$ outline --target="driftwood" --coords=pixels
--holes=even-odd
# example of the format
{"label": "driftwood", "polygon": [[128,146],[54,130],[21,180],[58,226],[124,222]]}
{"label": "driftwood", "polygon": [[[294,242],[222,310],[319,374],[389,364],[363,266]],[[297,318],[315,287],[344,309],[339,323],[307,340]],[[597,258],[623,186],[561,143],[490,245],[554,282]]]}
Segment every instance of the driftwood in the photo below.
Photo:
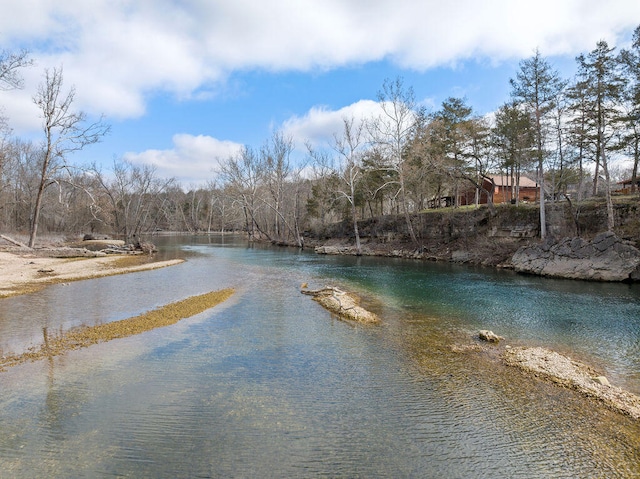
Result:
{"label": "driftwood", "polygon": [[11,238],[7,236],[0,234],[0,238],[14,245],[22,248],[26,248],[31,249],[26,245],[25,244]]}
{"label": "driftwood", "polygon": [[135,241],[134,243],[126,244],[124,240],[102,239],[91,239],[72,244],[71,246],[77,248],[85,248],[94,251],[98,251],[105,254],[117,254],[124,255],[147,254],[151,255],[158,250],[153,243]]}
{"label": "driftwood", "polygon": [[341,318],[362,323],[376,323],[380,321],[377,315],[359,306],[359,297],[355,294],[343,291],[335,287],[329,286],[315,290],[308,290],[304,284],[301,293],[309,295],[326,309],[337,315]]}

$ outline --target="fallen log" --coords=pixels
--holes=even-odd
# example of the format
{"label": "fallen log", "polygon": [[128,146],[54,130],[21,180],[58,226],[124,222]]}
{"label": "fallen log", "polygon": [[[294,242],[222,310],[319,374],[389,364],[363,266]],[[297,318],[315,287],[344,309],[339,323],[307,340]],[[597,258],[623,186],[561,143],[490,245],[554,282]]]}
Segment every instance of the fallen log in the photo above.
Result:
{"label": "fallen log", "polygon": [[7,236],[0,234],[0,238],[1,238],[10,243],[14,245],[22,248],[26,248],[31,249],[31,248],[23,243],[22,243]]}

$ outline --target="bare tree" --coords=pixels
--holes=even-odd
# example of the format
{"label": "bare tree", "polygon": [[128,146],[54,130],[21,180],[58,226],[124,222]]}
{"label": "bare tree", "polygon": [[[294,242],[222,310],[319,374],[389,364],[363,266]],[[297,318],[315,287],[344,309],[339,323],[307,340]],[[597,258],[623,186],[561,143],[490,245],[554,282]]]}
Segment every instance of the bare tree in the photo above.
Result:
{"label": "bare tree", "polygon": [[23,79],[19,72],[21,68],[33,65],[33,60],[29,58],[29,53],[26,49],[16,53],[10,52],[6,50],[2,50],[0,53],[0,90],[4,91],[14,89],[19,89],[23,87]]}
{"label": "bare tree", "polygon": [[0,213],[3,217],[0,221],[0,227],[15,230],[21,229],[28,224],[30,214],[32,210],[34,195],[37,185],[38,167],[42,151],[31,142],[15,139],[4,143],[2,152],[5,167],[0,173]]}
{"label": "bare tree", "polygon": [[285,196],[285,189],[286,183],[291,172],[290,161],[290,156],[293,150],[293,139],[284,135],[281,131],[276,131],[268,142],[264,146],[261,151],[262,161],[260,162],[264,165],[265,181],[269,191],[269,201],[265,197],[264,201],[274,214],[273,225],[273,237],[279,241],[283,241],[284,228],[283,223],[287,223],[283,211]]}
{"label": "bare tree", "polygon": [[257,214],[259,207],[259,187],[263,183],[265,175],[265,166],[260,155],[258,155],[250,148],[245,146],[240,153],[229,158],[221,164],[221,177],[230,190],[241,203],[245,218],[245,225],[250,242],[255,239],[256,229],[270,239],[268,235],[260,226],[257,220]]}
{"label": "bare tree", "polygon": [[169,191],[174,186],[175,182],[174,178],[162,179],[157,177],[155,167],[151,165],[135,165],[126,161],[120,160],[114,162],[111,180],[103,174],[98,168],[94,166],[93,173],[98,183],[109,199],[110,214],[102,214],[113,230],[129,241],[140,234],[152,230],[156,227],[159,213],[162,209],[163,195]]}
{"label": "bare tree", "polygon": [[42,126],[45,136],[39,186],[38,187],[30,227],[29,247],[33,247],[35,243],[43,196],[46,188],[52,184],[54,175],[61,170],[72,167],[67,162],[68,153],[81,150],[87,146],[99,142],[103,136],[107,134],[110,128],[101,118],[95,122],[86,124],[87,115],[83,112],[76,112],[72,108],[75,97],[75,90],[73,86],[66,95],[62,90],[63,84],[63,77],[62,68],[45,71],[45,79],[32,99],[41,111],[43,122]]}
{"label": "bare tree", "polygon": [[[19,89],[23,87],[23,78],[19,73],[19,69],[33,65],[33,60],[29,58],[29,53],[26,49],[16,53],[12,53],[6,50],[0,50],[0,91],[5,91],[15,89]],[[11,131],[9,124],[3,113],[0,105],[0,177],[1,177],[7,161],[6,145],[5,141]]]}
{"label": "bare tree", "polygon": [[386,168],[397,173],[398,192],[410,237],[414,244],[419,244],[411,222],[406,185],[406,172],[405,149],[409,143],[415,131],[417,119],[416,105],[413,88],[405,88],[402,78],[392,81],[388,79],[384,81],[382,90],[378,94],[378,100],[383,114],[371,121],[368,125],[369,132],[373,140],[378,146],[386,157],[387,164]]}
{"label": "bare tree", "polygon": [[338,166],[336,172],[341,184],[337,190],[337,194],[348,201],[350,208],[351,216],[354,232],[356,247],[356,254],[361,255],[361,244],[358,227],[358,223],[356,205],[356,194],[358,186],[363,177],[361,157],[361,148],[363,145],[363,122],[354,126],[354,118],[349,119],[343,118],[343,130],[341,134],[334,135],[334,141],[332,146],[338,155]]}

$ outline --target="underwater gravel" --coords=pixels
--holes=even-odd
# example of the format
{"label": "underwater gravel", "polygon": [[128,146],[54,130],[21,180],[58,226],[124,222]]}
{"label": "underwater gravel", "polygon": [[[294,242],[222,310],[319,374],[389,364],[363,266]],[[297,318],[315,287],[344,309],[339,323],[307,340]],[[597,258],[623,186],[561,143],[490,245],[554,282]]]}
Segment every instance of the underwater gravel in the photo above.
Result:
{"label": "underwater gravel", "polygon": [[595,381],[598,375],[595,370],[587,365],[571,359],[556,352],[540,347],[523,347],[505,350],[502,356],[504,361],[508,365],[517,367],[534,375],[567,388],[576,390],[582,394],[600,401],[613,409],[628,415],[635,419],[640,419],[640,397],[618,387],[600,384]]}
{"label": "underwater gravel", "polygon": [[135,335],[158,328],[168,326],[176,323],[182,319],[190,317],[205,311],[225,301],[234,293],[234,289],[229,288],[187,298],[183,300],[168,304],[134,317],[95,326],[82,326],[70,330],[60,335],[46,338],[45,343],[38,347],[32,348],[21,354],[4,356],[0,358],[0,371],[8,367],[30,361],[35,361],[50,357],[61,355],[68,351],[87,347],[99,343]]}

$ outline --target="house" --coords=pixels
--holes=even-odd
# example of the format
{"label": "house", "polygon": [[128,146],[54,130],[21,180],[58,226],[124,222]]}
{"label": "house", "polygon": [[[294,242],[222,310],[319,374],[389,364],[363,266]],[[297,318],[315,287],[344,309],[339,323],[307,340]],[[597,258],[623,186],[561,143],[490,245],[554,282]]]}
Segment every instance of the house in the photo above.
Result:
{"label": "house", "polygon": [[[490,175],[494,185],[494,192],[493,199],[494,203],[502,203],[511,202],[516,199],[516,193],[515,178],[504,175]],[[537,201],[539,194],[539,186],[537,182],[525,176],[520,176],[519,183],[517,187],[518,194],[517,195],[519,201],[529,202]]]}
{"label": "house", "polygon": [[633,191],[637,191],[640,190],[640,178],[637,178],[635,182],[635,190],[634,187],[634,183],[633,179],[627,179],[619,182],[616,184],[621,185],[621,189],[617,190],[620,193],[625,194],[629,194]]}
{"label": "house", "polygon": [[[478,202],[485,205],[488,201],[488,192],[492,193],[492,200],[494,204],[515,202],[516,194],[515,180],[511,176],[501,175],[487,175],[483,180],[482,188],[479,194]],[[537,182],[525,176],[521,176],[517,190],[518,190],[517,198],[521,201],[536,201],[539,195]],[[467,188],[458,195],[458,205],[468,205],[475,204],[476,200],[476,192],[475,188]]]}

